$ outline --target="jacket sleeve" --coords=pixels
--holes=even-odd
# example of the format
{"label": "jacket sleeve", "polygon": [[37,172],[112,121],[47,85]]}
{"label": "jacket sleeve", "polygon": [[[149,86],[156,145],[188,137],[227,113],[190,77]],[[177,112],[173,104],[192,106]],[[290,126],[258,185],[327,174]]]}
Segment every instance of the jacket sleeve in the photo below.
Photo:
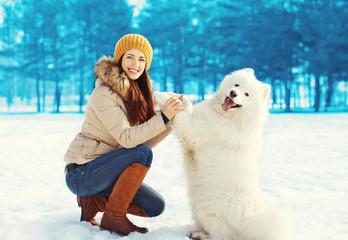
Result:
{"label": "jacket sleeve", "polygon": [[122,147],[127,148],[132,148],[138,145],[146,142],[155,137],[167,129],[160,114],[157,114],[147,121],[141,124],[134,126],[130,126],[129,122],[125,113],[121,107],[121,98],[114,93],[105,89],[105,88],[96,88],[93,92],[90,99],[90,103],[95,112],[99,119],[110,134]]}
{"label": "jacket sleeve", "polygon": [[166,130],[153,138],[146,142],[144,143],[146,144],[151,148],[153,148],[168,136],[173,130],[170,126],[170,123],[166,124],[167,128]]}

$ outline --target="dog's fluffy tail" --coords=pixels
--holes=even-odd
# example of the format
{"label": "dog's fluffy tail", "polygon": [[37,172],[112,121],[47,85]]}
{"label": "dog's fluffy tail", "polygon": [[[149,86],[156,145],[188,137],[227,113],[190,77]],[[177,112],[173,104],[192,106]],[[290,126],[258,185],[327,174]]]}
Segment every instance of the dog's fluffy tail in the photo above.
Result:
{"label": "dog's fluffy tail", "polygon": [[242,228],[243,229],[241,232],[244,237],[243,239],[268,240],[287,240],[290,238],[292,222],[289,214],[286,210],[278,208],[269,208],[265,211],[261,212],[257,215],[249,219]]}

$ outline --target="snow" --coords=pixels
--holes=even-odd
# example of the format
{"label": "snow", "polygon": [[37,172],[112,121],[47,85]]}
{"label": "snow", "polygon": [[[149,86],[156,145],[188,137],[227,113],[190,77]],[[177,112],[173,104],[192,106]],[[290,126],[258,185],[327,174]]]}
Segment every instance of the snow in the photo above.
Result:
{"label": "snow", "polygon": [[[0,147],[1,153],[0,184],[1,193],[0,198],[0,239],[11,240],[33,239],[37,240],[72,239],[76,240],[83,239],[131,239],[135,240],[146,239],[188,239],[185,235],[187,231],[194,228],[194,223],[191,217],[186,185],[183,172],[181,148],[173,134],[154,149],[154,159],[152,167],[145,180],[165,197],[167,203],[165,212],[159,217],[149,219],[130,216],[131,220],[138,225],[150,228],[150,232],[146,234],[133,233],[125,237],[103,231],[86,223],[79,222],[80,210],[77,205],[75,196],[68,190],[65,184],[63,171],[64,165],[62,158],[71,140],[80,129],[84,116],[80,114],[5,114],[0,116]],[[294,219],[294,232],[292,240],[339,240],[348,239],[348,113],[338,114],[271,114],[265,128],[263,153],[259,162],[260,176],[260,185],[267,198],[276,204],[289,209]],[[101,214],[97,214],[97,221],[100,221]]]}

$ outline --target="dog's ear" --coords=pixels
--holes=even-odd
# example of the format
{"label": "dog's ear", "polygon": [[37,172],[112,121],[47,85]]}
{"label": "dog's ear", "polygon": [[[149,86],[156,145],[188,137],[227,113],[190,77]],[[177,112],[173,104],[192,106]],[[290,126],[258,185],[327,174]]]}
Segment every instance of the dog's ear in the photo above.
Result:
{"label": "dog's ear", "polygon": [[268,84],[264,83],[264,91],[263,98],[266,102],[270,96],[271,90],[271,86]]}
{"label": "dog's ear", "polygon": [[253,69],[251,68],[245,68],[244,70],[254,75],[255,74]]}

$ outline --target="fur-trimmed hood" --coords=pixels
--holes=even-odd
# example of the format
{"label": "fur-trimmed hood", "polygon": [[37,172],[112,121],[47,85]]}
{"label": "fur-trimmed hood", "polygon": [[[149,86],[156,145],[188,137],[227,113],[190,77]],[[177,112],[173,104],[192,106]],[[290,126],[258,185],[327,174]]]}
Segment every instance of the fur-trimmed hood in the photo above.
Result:
{"label": "fur-trimmed hood", "polygon": [[100,84],[108,87],[114,92],[119,94],[122,98],[126,100],[127,99],[127,95],[130,84],[129,80],[126,74],[124,73],[120,73],[120,71],[118,65],[114,63],[114,58],[105,56],[103,56],[103,57],[99,59],[95,66],[94,71],[98,79],[97,80],[97,84]]}

